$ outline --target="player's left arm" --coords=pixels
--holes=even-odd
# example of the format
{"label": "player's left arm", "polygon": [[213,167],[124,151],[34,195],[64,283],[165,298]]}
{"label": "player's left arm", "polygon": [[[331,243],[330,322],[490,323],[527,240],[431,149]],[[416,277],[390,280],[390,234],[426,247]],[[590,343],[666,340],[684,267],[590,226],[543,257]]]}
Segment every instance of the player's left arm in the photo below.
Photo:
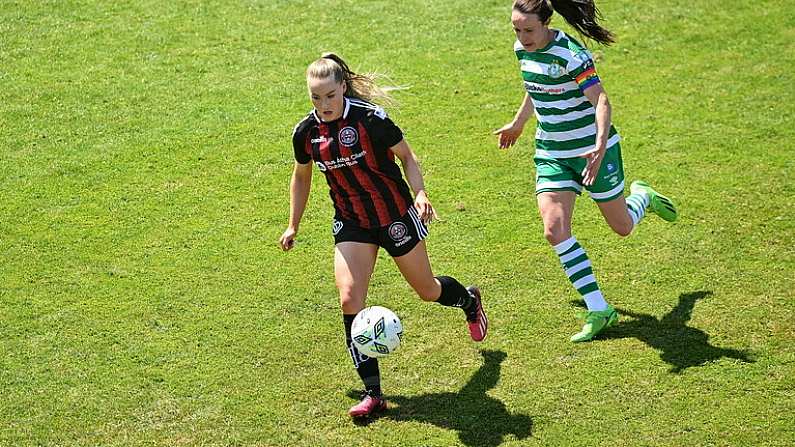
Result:
{"label": "player's left arm", "polygon": [[586,88],[583,93],[595,108],[595,119],[596,133],[594,150],[585,156],[588,160],[585,168],[582,173],[584,185],[591,185],[595,180],[606,151],[611,124],[612,109],[606,92],[600,82],[596,82]]}
{"label": "player's left arm", "polygon": [[419,216],[427,225],[432,219],[437,218],[437,214],[432,206],[425,190],[424,182],[417,157],[406,141],[403,139],[395,145],[390,147],[390,150],[400,159],[407,181],[415,194],[415,200],[414,205]]}

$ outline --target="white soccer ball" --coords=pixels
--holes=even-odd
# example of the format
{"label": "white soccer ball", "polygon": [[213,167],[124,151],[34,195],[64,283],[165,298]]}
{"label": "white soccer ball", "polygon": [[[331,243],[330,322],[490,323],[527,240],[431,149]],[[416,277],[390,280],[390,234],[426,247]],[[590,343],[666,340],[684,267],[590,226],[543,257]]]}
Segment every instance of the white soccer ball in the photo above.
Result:
{"label": "white soccer ball", "polygon": [[351,334],[354,344],[361,354],[371,357],[383,357],[393,352],[399,347],[403,331],[401,322],[395,313],[385,307],[377,306],[372,306],[364,309],[358,313],[352,324]]}

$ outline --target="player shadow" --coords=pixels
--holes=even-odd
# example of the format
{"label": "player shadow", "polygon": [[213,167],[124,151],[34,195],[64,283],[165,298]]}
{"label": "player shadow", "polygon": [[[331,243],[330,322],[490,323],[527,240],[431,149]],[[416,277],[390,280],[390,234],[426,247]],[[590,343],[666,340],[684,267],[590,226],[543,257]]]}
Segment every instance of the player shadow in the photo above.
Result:
{"label": "player shadow", "polygon": [[[380,417],[387,418],[397,421],[413,421],[433,424],[439,427],[457,431],[462,444],[468,446],[496,447],[502,443],[506,435],[512,434],[518,439],[525,439],[532,435],[533,422],[531,417],[521,414],[511,414],[503,402],[490,396],[486,392],[495,387],[499,380],[501,363],[507,356],[503,351],[481,351],[484,363],[459,392],[432,393],[415,396],[387,395],[388,408]],[[355,397],[355,393],[351,392],[351,397]]]}
{"label": "player shadow", "polygon": [[[701,366],[724,357],[731,358],[747,363],[753,363],[754,359],[745,350],[715,347],[708,342],[709,336],[705,331],[685,325],[691,318],[696,301],[712,296],[712,291],[698,291],[679,295],[679,303],[668,313],[661,318],[620,308],[615,308],[621,316],[634,318],[629,321],[622,321],[617,326],[610,328],[596,338],[607,339],[635,338],[660,352],[661,359],[672,366],[670,372],[678,374],[688,368]],[[577,302],[577,306],[584,306],[582,302]]]}

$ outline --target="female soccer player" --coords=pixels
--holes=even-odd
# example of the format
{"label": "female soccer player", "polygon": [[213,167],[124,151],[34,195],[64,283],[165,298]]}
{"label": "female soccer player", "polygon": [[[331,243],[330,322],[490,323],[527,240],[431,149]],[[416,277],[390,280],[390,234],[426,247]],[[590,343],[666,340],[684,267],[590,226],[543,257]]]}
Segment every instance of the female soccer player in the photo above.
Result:
{"label": "female soccer player", "polygon": [[[365,307],[367,291],[379,247],[383,247],[391,255],[405,279],[423,300],[464,309],[471,337],[475,341],[482,341],[486,336],[488,324],[477,286],[466,288],[452,276],[433,276],[424,240],[428,233],[426,225],[436,215],[427,195],[417,159],[400,130],[380,107],[373,104],[373,100],[389,100],[387,93],[376,85],[374,76],[353,73],[341,58],[334,54],[326,54],[309,65],[306,75],[309,93],[314,110],[296,125],[292,138],[296,162],[290,184],[290,213],[288,227],[278,241],[284,251],[292,249],[309,195],[313,164],[325,175],[335,210],[332,232],[335,242],[335,276],[343,314],[346,342],[356,369],[365,386],[365,393],[361,402],[350,409],[349,414],[354,417],[368,416],[387,407],[381,392],[378,361],[360,354],[351,340],[351,326],[356,314]],[[395,156],[400,159],[408,186],[395,162]],[[416,195],[412,199],[409,184]]]}
{"label": "female soccer player", "polygon": [[598,11],[592,0],[515,0],[511,18],[517,39],[514,45],[526,91],[523,101],[513,121],[497,130],[499,148],[508,148],[516,142],[534,108],[537,121],[535,139],[536,195],[546,238],[557,254],[568,278],[583,298],[588,310],[585,324],[581,331],[570,338],[575,342],[588,341],[604,329],[616,323],[619,317],[613,307],[606,302],[599,288],[586,253],[571,232],[572,215],[576,196],[585,188],[597,204],[608,225],[620,236],[628,236],[644,217],[647,207],[666,221],[674,221],[678,214],[672,202],[642,181],[634,181],[630,187],[631,195],[624,199],[624,174],[618,133],[611,123],[611,105],[597,75],[591,54],[582,44],[562,31],[549,28],[551,16],[555,10],[574,28],[587,37],[606,45],[614,41],[612,34],[597,23]]}

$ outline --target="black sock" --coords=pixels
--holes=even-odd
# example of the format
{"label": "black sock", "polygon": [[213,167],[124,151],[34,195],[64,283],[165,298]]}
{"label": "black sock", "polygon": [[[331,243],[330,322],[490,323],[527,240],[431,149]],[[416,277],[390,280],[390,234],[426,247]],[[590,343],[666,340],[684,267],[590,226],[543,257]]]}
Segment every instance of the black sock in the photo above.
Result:
{"label": "black sock", "polygon": [[441,294],[437,302],[442,305],[462,308],[468,316],[476,311],[476,303],[464,286],[454,278],[447,276],[439,276],[435,277],[440,281],[442,289]]}
{"label": "black sock", "polygon": [[368,394],[377,397],[381,397],[380,377],[380,373],[377,359],[362,355],[352,342],[351,329],[353,321],[356,315],[343,314],[346,342],[351,358]]}

